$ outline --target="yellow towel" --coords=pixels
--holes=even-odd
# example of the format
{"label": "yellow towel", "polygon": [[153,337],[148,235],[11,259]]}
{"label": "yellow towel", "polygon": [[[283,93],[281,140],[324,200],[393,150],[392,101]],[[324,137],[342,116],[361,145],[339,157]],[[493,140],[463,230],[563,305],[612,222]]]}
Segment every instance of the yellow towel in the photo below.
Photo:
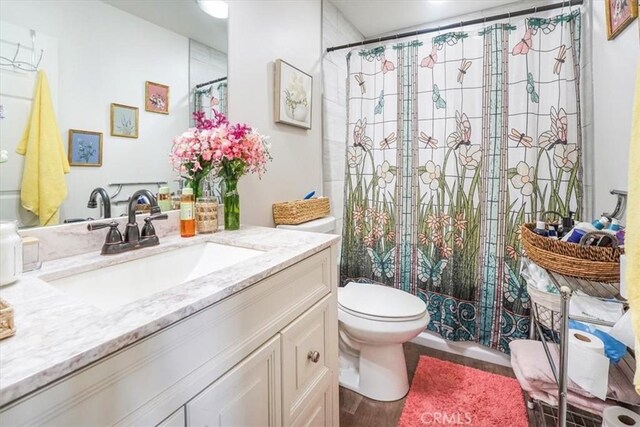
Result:
{"label": "yellow towel", "polygon": [[[636,338],[636,342],[640,342],[640,63],[637,72],[633,112],[632,113],[632,128],[630,145],[628,187],[627,211],[626,215],[627,225],[625,239],[625,251],[627,258],[626,283],[628,284],[629,303],[631,307]],[[634,383],[636,387],[636,391],[640,394],[640,357],[636,357],[636,374]],[[635,350],[638,351],[638,345]]]}
{"label": "yellow towel", "polygon": [[17,147],[16,152],[25,156],[24,168],[21,189],[21,202],[23,207],[39,216],[40,225],[50,225],[59,223],[59,207],[67,196],[67,188],[64,174],[69,173],[69,165],[56,120],[47,79],[44,71],[40,70],[38,74],[34,98],[30,117],[20,142]]}

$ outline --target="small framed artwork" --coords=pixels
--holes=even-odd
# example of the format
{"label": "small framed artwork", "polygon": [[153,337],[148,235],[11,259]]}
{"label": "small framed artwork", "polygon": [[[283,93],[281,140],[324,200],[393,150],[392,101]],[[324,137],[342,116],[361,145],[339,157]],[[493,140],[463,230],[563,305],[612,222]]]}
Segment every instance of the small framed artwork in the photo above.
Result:
{"label": "small framed artwork", "polygon": [[605,0],[605,6],[607,30],[607,34],[608,40],[611,40],[618,36],[632,21],[638,17],[638,5],[637,0]]}
{"label": "small framed artwork", "polygon": [[313,80],[312,76],[308,74],[280,59],[275,60],[275,91],[274,114],[276,122],[282,123],[307,129],[311,129],[312,107],[312,90]]}
{"label": "small framed artwork", "polygon": [[102,166],[102,138],[103,134],[99,132],[86,131],[73,129],[69,129],[68,148],[68,158],[70,166],[87,166],[98,167]]}
{"label": "small framed artwork", "polygon": [[133,138],[138,138],[139,117],[138,108],[136,107],[113,103],[112,102],[111,106],[110,135],[115,136]]}
{"label": "small framed artwork", "polygon": [[169,86],[153,82],[147,81],[145,85],[145,111],[165,114],[169,114]]}

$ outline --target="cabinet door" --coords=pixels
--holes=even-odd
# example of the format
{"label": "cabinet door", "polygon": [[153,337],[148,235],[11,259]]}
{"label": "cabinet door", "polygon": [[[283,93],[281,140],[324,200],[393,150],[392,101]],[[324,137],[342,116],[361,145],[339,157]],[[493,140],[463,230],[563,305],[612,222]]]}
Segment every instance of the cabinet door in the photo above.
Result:
{"label": "cabinet door", "polygon": [[338,338],[331,333],[330,308],[331,298],[327,297],[302,315],[281,332],[283,381],[282,385],[283,407],[283,425],[288,426],[306,410],[308,402],[315,399],[317,395],[324,394],[324,390],[332,384],[332,361],[338,356],[333,354],[331,340]]}
{"label": "cabinet door", "polygon": [[184,407],[178,410],[158,425],[158,427],[185,427],[185,411]]}
{"label": "cabinet door", "polygon": [[187,426],[225,427],[230,426],[248,427],[255,426],[259,427],[280,426],[281,422],[280,375],[280,348],[279,337],[276,336],[233,368],[227,373],[203,391],[187,404]]}

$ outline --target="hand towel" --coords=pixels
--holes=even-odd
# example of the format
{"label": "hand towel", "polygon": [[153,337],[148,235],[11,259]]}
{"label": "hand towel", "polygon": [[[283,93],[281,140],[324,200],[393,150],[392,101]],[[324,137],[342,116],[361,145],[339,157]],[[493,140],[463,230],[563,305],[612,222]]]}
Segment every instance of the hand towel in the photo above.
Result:
{"label": "hand towel", "polygon": [[[534,340],[514,340],[508,344],[511,351],[511,364],[515,374],[522,388],[530,394],[533,398],[542,400],[551,405],[558,405],[558,386],[549,363],[542,343]],[[568,379],[568,399],[569,404],[592,413],[601,414],[605,408],[617,404],[612,400],[603,401],[594,397],[588,392],[582,389],[570,379]],[[634,405],[640,404],[640,397],[618,367],[611,364],[609,374],[608,395]],[[557,367],[559,359],[559,346],[549,342],[549,351]]]}
{"label": "hand towel", "polygon": [[69,172],[69,165],[56,120],[47,79],[43,70],[38,72],[31,114],[21,140],[17,147],[16,152],[25,156],[24,167],[21,188],[21,203],[23,207],[38,216],[41,225],[50,225],[59,223],[59,209],[62,203],[67,196],[67,188],[64,175]]}
{"label": "hand towel", "polygon": [[[627,214],[627,225],[625,237],[625,251],[627,260],[626,275],[627,291],[632,312],[634,328],[637,340],[640,340],[640,63],[637,70],[633,111],[632,112],[632,127],[629,156]],[[640,393],[640,356],[636,360],[635,384],[637,393]]]}

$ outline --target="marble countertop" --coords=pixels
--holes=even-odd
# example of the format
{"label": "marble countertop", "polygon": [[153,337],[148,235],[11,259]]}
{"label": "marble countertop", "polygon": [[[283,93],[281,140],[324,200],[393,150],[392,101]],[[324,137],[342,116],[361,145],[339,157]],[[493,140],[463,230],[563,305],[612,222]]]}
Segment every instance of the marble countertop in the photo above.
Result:
{"label": "marble countertop", "polygon": [[[217,233],[186,239],[175,236],[162,238],[159,246],[111,256],[102,256],[95,252],[44,262],[40,270],[27,273],[16,283],[0,289],[0,296],[14,307],[17,334],[0,342],[0,407],[110,354],[241,290],[338,242],[339,236],[259,227],[242,227],[239,231]],[[43,281],[42,277],[50,279],[95,269],[207,241],[265,251],[249,260],[223,269],[109,311],[97,309]]]}

